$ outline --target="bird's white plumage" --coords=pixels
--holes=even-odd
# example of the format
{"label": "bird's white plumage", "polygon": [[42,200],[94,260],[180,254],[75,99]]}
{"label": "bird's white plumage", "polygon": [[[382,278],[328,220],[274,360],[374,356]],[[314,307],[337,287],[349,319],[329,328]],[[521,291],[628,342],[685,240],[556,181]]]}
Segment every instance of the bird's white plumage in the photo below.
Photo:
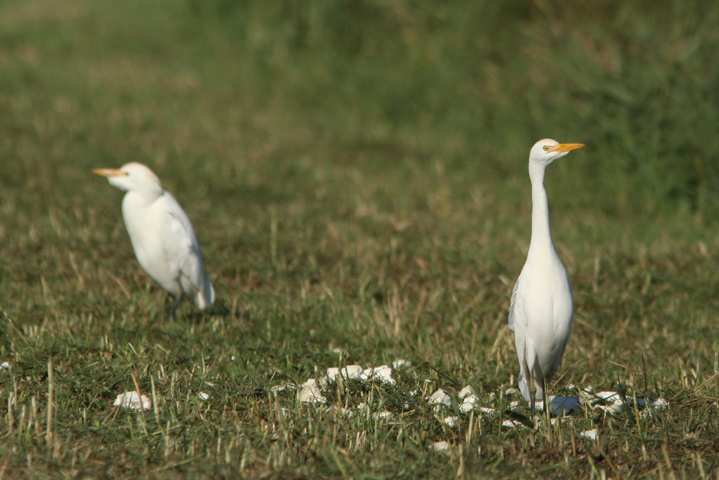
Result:
{"label": "bird's white plumage", "polygon": [[123,200],[122,207],[123,217],[137,258],[141,266],[161,287],[172,295],[176,300],[170,313],[172,315],[183,294],[187,295],[198,308],[203,309],[214,303],[214,290],[205,272],[199,242],[189,219],[176,200],[169,192],[163,190],[158,179],[150,169],[138,163],[128,163],[118,170],[112,169],[98,169],[95,173],[106,176],[112,185],[127,192]]}
{"label": "bird's white plumage", "polygon": [[558,369],[570,334],[573,312],[572,293],[567,273],[554,247],[551,234],[547,195],[544,186],[544,174],[547,166],[570,151],[585,146],[581,144],[561,144],[549,138],[536,143],[530,151],[529,162],[529,171],[532,188],[532,234],[526,262],[512,292],[508,319],[509,329],[515,332],[515,342],[520,368],[519,387],[525,399],[530,402],[543,399],[544,389]]}

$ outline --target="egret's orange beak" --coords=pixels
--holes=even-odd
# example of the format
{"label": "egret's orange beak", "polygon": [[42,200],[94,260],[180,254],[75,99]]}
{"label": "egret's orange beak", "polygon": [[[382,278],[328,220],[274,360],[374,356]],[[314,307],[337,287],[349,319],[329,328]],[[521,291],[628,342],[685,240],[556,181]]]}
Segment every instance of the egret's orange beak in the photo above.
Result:
{"label": "egret's orange beak", "polygon": [[554,151],[562,153],[568,152],[574,150],[585,147],[585,145],[580,143],[565,143],[550,147],[549,147],[548,151]]}
{"label": "egret's orange beak", "polygon": [[94,172],[92,173],[110,178],[115,177],[126,176],[129,174],[118,169],[96,169],[92,171]]}

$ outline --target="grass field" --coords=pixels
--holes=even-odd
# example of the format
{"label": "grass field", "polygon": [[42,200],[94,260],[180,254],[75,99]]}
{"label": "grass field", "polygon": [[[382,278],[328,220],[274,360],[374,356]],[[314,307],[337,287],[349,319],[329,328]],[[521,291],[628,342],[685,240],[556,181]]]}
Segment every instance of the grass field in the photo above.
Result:
{"label": "grass field", "polygon": [[[0,370],[0,478],[719,478],[719,221],[719,88],[719,7],[710,2],[588,1],[579,8],[566,1],[445,2],[392,0],[239,2],[226,0],[8,0],[0,4],[0,360],[11,367]],[[550,167],[547,178],[555,244],[572,280],[575,308],[573,332],[552,394],[578,395],[573,387],[620,391],[632,406],[617,415],[586,407],[551,426],[503,428],[503,421],[528,414],[527,404],[507,392],[519,374],[512,337],[506,326],[510,292],[523,265],[529,242],[531,201],[526,157],[532,144],[544,136],[588,145]],[[185,301],[176,320],[166,320],[170,300],[139,267],[121,219],[121,193],[90,172],[97,167],[118,167],[132,160],[149,165],[183,206],[196,228],[218,301],[204,316]],[[350,381],[323,389],[328,406],[300,403],[294,390],[272,388],[321,378],[329,367],[383,365],[403,358],[413,365],[392,371],[396,384]],[[469,384],[496,416],[459,412],[459,391]],[[112,407],[117,394],[138,389],[154,401],[143,413]],[[453,404],[438,413],[426,398],[442,387]],[[639,409],[635,400],[665,398],[668,410]],[[595,427],[600,435],[595,442],[578,434]],[[429,449],[440,440],[451,445],[444,453]]]}

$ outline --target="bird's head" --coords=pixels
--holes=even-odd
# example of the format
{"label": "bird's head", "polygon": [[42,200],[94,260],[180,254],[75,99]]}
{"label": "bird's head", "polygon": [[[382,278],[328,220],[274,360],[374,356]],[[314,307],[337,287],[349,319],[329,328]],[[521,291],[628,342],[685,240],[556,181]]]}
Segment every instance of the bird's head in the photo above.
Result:
{"label": "bird's head", "polygon": [[530,152],[529,158],[530,164],[537,162],[544,165],[548,165],[557,159],[566,155],[571,151],[584,147],[584,144],[576,143],[560,143],[552,139],[544,139],[535,143]]}
{"label": "bird's head", "polygon": [[133,162],[125,165],[119,169],[97,169],[92,172],[96,174],[107,177],[110,184],[124,191],[147,190],[161,190],[160,182],[156,175],[146,166],[138,163]]}

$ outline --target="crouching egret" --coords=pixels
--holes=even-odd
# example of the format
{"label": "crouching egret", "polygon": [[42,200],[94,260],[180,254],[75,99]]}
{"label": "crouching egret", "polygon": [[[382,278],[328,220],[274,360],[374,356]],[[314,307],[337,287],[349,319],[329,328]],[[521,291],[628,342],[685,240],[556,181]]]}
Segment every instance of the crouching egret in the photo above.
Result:
{"label": "crouching egret", "polygon": [[123,218],[138,261],[144,270],[166,291],[174,297],[169,316],[172,319],[184,293],[201,310],[214,303],[214,290],[205,272],[198,239],[189,219],[176,200],[170,193],[162,189],[159,179],[148,167],[138,163],[129,163],[118,169],[95,169],[94,173],[108,178],[110,184],[126,192],[122,205]]}
{"label": "crouching egret", "polygon": [[523,396],[530,404],[533,417],[537,400],[543,400],[545,389],[558,369],[570,334],[573,312],[572,293],[567,273],[556,251],[552,240],[547,195],[544,185],[545,170],[549,164],[575,150],[585,146],[578,143],[560,144],[553,139],[539,140],[532,148],[529,157],[529,172],[532,188],[532,229],[530,245],[526,262],[512,292],[508,323],[510,330],[514,331],[517,354],[520,366],[519,386]]}

